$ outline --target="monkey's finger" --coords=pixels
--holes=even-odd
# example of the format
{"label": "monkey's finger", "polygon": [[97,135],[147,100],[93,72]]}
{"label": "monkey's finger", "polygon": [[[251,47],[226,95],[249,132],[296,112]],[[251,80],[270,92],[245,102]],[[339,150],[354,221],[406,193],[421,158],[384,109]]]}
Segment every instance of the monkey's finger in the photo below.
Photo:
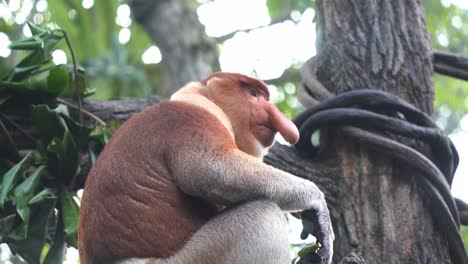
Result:
{"label": "monkey's finger", "polygon": [[327,238],[323,240],[323,244],[314,255],[318,255],[320,257],[321,261],[320,263],[325,264],[327,264],[331,262],[331,260],[333,253],[333,248],[331,243],[332,243],[329,238]]}
{"label": "monkey's finger", "polygon": [[302,217],[300,212],[291,212],[290,214],[296,218],[297,219],[301,219]]}
{"label": "monkey's finger", "polygon": [[[303,231],[301,232],[311,234],[315,236],[319,229],[319,224],[318,226],[317,218],[312,219],[302,218]],[[302,239],[302,234],[301,237]]]}
{"label": "monkey's finger", "polygon": [[334,237],[330,219],[329,214],[327,210],[307,210],[301,213],[303,228],[303,230],[301,234],[301,238],[307,238],[308,234],[310,234],[316,237],[317,241],[321,246],[317,252],[312,254],[308,254],[304,259],[303,257],[302,263],[317,263],[326,264],[330,263],[333,252],[333,243]]}
{"label": "monkey's finger", "polygon": [[333,244],[334,236],[333,231],[331,227],[328,213],[324,211],[317,213],[317,219],[319,227],[317,232],[313,234],[316,236],[318,242],[323,246],[318,250],[317,255],[320,255],[321,263],[326,264],[330,263],[333,253]]}
{"label": "monkey's finger", "polygon": [[315,254],[317,257],[317,259],[320,259],[320,262],[316,262],[322,264],[329,264],[331,259],[331,255],[329,251],[326,251],[325,249],[321,251],[320,250]]}

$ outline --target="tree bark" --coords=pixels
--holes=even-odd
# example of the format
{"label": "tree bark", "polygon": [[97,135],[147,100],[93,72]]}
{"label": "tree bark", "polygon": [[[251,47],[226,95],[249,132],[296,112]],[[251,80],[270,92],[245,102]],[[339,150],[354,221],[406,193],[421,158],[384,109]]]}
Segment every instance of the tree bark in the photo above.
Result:
{"label": "tree bark", "polygon": [[[334,262],[337,263],[345,257],[357,253],[368,263],[451,263],[445,235],[439,232],[429,211],[430,204],[425,204],[425,194],[413,177],[415,172],[380,154],[343,137],[337,129],[326,134],[329,143],[327,149],[314,159],[305,159],[292,148],[276,144],[264,161],[279,168],[315,182],[325,193],[330,209],[336,236]],[[402,1],[317,0],[317,48],[318,54],[315,60],[318,67],[317,79],[334,94],[360,88],[380,89],[396,94],[428,113],[432,113],[433,90],[431,77],[432,71],[432,50],[425,26],[421,2],[416,0]],[[199,79],[211,73],[217,57],[211,42],[207,40],[193,10],[189,10],[184,0],[163,1],[133,0],[129,2],[136,20],[144,26],[161,50],[169,88],[165,95],[171,94],[187,82]],[[126,102],[116,101],[111,103],[97,102],[85,103],[84,108],[105,120],[112,119],[124,120],[156,101],[141,105],[141,101]],[[19,148],[34,147],[35,142],[16,130],[14,141],[24,143]],[[28,122],[27,113],[19,113],[17,122]],[[19,123],[27,133],[34,133],[27,124]],[[400,139],[415,146],[420,144]],[[4,143],[0,136],[0,147]]]}
{"label": "tree bark", "polygon": [[206,36],[204,28],[200,23],[196,14],[192,1],[182,0],[130,0],[129,4],[132,10],[133,17],[146,29],[152,39],[160,49],[162,56],[162,64],[165,74],[165,84],[161,86],[166,87],[159,96],[167,97],[176,91],[185,84],[191,81],[197,81],[219,69],[218,56],[216,50],[215,42]]}
{"label": "tree bark", "polygon": [[[431,205],[426,203],[425,192],[415,180],[415,171],[400,164],[377,152],[370,151],[364,146],[348,140],[337,130],[327,130],[326,135],[328,146],[319,158],[308,162],[320,169],[319,171],[308,169],[311,165],[297,157],[293,150],[286,151],[281,147],[274,148],[267,161],[286,170],[306,177],[314,181],[325,191],[331,212],[336,236],[334,262],[338,262],[345,256],[352,252],[360,252],[367,263],[454,263],[450,257],[446,236],[440,232],[429,209]],[[363,88],[383,90],[397,95],[429,114],[433,112],[432,53],[430,41],[426,29],[421,3],[417,0],[403,1],[384,0],[378,1],[340,0],[317,0],[317,55],[315,59],[317,79],[330,91],[336,94],[345,91]],[[427,153],[427,148],[418,143],[402,138],[398,140]]]}

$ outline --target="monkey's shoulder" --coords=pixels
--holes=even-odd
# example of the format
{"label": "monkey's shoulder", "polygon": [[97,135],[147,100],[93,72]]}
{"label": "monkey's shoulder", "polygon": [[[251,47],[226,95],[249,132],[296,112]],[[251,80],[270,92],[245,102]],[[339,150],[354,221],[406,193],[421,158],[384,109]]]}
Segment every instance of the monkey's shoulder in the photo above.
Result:
{"label": "monkey's shoulder", "polygon": [[217,115],[201,106],[194,104],[182,101],[164,101],[148,109],[153,115],[155,114],[161,116],[166,120],[174,122],[178,121],[189,122],[200,122],[201,120],[205,120],[209,122],[214,122],[219,121],[219,117]]}
{"label": "monkey's shoulder", "polygon": [[219,116],[203,107],[189,103],[180,101],[164,101],[145,110],[142,114],[140,123],[151,124],[155,126],[153,131],[162,132],[167,131],[174,134],[172,135],[176,137],[178,132],[183,132],[187,130],[191,131],[192,134],[198,131],[211,136],[214,134],[222,136],[229,136],[230,134],[229,130]]}

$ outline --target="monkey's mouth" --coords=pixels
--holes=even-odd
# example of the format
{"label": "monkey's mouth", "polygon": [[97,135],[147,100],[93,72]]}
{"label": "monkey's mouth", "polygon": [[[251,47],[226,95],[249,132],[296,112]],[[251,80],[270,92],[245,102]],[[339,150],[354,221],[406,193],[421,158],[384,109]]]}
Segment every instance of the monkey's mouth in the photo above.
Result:
{"label": "monkey's mouth", "polygon": [[269,132],[273,134],[276,134],[278,131],[273,126],[266,124],[261,124],[257,125],[258,129],[263,130],[264,130],[264,133]]}
{"label": "monkey's mouth", "polygon": [[277,131],[274,127],[267,125],[260,124],[262,125],[257,125],[254,130],[255,137],[259,140],[262,145],[267,147],[272,145],[275,135]]}
{"label": "monkey's mouth", "polygon": [[272,125],[262,124],[259,125],[259,126],[267,128],[271,130],[276,133],[277,131]]}

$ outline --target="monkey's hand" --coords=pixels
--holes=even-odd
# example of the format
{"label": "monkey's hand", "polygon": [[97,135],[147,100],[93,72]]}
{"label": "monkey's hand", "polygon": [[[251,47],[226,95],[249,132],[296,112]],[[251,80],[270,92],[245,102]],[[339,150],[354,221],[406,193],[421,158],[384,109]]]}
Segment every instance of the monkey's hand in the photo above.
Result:
{"label": "monkey's hand", "polygon": [[303,230],[301,234],[301,239],[306,239],[310,234],[317,238],[316,245],[318,245],[318,249],[309,251],[305,256],[301,256],[300,260],[296,263],[301,264],[327,264],[331,263],[333,252],[333,246],[334,234],[332,228],[328,210],[325,204],[325,209],[321,210],[306,210],[301,213],[301,217],[303,225]]}

